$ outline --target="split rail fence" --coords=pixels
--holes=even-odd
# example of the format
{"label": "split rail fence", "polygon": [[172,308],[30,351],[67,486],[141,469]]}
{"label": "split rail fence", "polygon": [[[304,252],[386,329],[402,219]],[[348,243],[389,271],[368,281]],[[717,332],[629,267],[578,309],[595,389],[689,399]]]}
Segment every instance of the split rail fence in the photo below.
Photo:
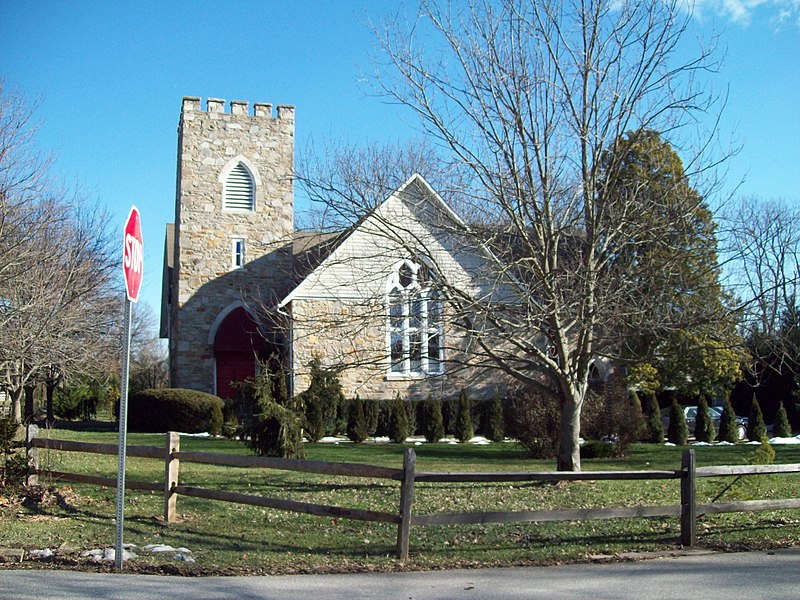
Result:
{"label": "split rail fence", "polygon": [[[167,523],[175,520],[177,496],[181,495],[256,506],[318,516],[397,524],[398,529],[396,551],[398,558],[405,559],[409,556],[410,526],[594,520],[645,517],[680,517],[680,543],[689,547],[696,544],[696,524],[698,515],[735,512],[800,509],[800,498],[727,502],[700,504],[696,502],[696,478],[708,477],[800,473],[800,464],[742,465],[696,467],[695,450],[684,450],[680,469],[670,470],[554,472],[425,472],[416,470],[416,454],[411,448],[405,451],[403,467],[396,469],[372,465],[181,451],[179,433],[168,432],[164,447],[127,446],[127,456],[163,460],[165,467],[163,484],[125,480],[126,489],[162,491],[164,495],[164,518]],[[417,515],[412,512],[415,483],[494,482],[552,482],[614,480],[679,480],[681,504],[654,506],[612,507],[542,510],[445,513]],[[188,486],[179,482],[179,461],[227,466],[282,470],[330,475],[392,480],[400,483],[398,512],[390,512],[317,504]],[[39,474],[56,479],[112,487],[116,486],[117,479],[39,469],[38,449],[117,455],[117,445],[80,442],[39,437],[37,426],[28,426],[26,442],[31,473],[29,483],[35,483]]]}

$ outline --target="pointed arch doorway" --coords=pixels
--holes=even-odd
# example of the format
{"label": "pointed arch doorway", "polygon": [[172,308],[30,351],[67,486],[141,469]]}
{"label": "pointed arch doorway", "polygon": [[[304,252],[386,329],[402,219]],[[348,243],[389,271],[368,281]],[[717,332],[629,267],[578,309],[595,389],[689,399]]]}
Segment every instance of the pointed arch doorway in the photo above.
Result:
{"label": "pointed arch doorway", "polygon": [[235,397],[236,393],[235,383],[255,376],[258,366],[258,360],[268,356],[269,347],[260,332],[257,324],[242,306],[238,306],[226,314],[214,333],[212,329],[214,353],[214,391],[217,396],[227,399]]}

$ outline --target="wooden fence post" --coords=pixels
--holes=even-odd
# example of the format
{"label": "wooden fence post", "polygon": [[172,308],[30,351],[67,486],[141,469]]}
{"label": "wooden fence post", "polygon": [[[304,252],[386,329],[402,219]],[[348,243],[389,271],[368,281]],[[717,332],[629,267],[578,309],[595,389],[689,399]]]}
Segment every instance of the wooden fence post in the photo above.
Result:
{"label": "wooden fence post", "polygon": [[26,453],[28,472],[26,479],[26,485],[31,486],[38,484],[39,454],[38,448],[32,446],[32,442],[38,435],[38,426],[29,423],[26,428]]}
{"label": "wooden fence post", "polygon": [[696,545],[696,458],[694,449],[684,450],[682,457],[682,467],[683,475],[681,481],[681,545],[689,547]]}
{"label": "wooden fence post", "polygon": [[409,553],[409,539],[412,509],[416,463],[416,455],[413,449],[408,448],[404,454],[403,477],[400,496],[400,522],[398,526],[397,551],[397,556],[402,560],[407,560]]}
{"label": "wooden fence post", "polygon": [[180,437],[178,432],[167,432],[166,436],[165,457],[164,500],[164,521],[167,523],[173,522],[175,518],[177,494],[172,490],[178,484],[179,468],[179,460],[172,455],[180,450]]}

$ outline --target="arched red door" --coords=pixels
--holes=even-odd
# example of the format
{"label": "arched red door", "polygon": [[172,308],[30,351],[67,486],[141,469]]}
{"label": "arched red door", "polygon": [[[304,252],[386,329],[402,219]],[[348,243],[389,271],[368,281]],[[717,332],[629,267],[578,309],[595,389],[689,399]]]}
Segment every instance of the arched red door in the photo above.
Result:
{"label": "arched red door", "polygon": [[216,370],[216,392],[219,397],[226,398],[233,398],[236,394],[236,390],[233,384],[252,377],[256,374],[257,358],[265,355],[266,344],[259,332],[256,324],[243,308],[236,308],[226,317],[218,329],[214,341],[214,351]]}

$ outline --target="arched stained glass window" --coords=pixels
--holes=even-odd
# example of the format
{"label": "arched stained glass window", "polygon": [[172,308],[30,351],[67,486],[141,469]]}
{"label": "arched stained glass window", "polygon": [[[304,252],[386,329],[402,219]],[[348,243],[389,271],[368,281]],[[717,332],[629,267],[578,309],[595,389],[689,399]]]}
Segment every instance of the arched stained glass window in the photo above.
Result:
{"label": "arched stained glass window", "polygon": [[390,275],[387,287],[388,340],[389,372],[399,375],[411,375],[442,374],[444,355],[443,320],[443,304],[439,293],[428,286],[428,271],[421,266],[409,261],[405,261],[400,264],[395,272]]}

